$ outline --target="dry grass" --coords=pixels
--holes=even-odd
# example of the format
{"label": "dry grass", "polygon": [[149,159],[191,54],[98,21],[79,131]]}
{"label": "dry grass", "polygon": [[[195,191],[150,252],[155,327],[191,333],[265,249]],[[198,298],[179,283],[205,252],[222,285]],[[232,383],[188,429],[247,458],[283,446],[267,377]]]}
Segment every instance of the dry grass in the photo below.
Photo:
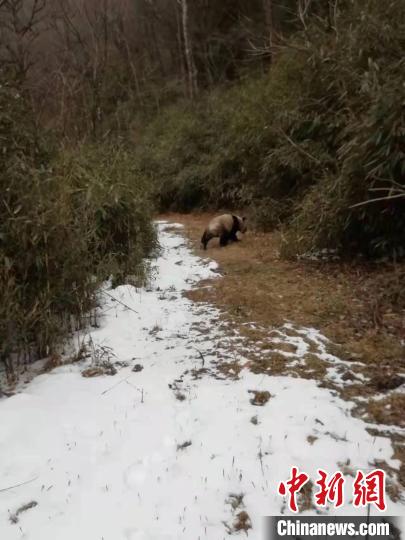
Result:
{"label": "dry grass", "polygon": [[247,534],[252,527],[252,523],[249,514],[245,510],[241,509],[244,508],[244,494],[230,494],[226,502],[231,505],[232,510],[234,514],[234,520],[232,524],[224,523],[225,526],[229,535],[243,531]]}
{"label": "dry grass", "polygon": [[367,417],[372,421],[382,424],[393,425],[405,428],[405,394],[401,393],[393,393],[383,399],[377,400],[370,399],[361,409],[363,409]]}
{"label": "dry grass", "polygon": [[162,218],[182,223],[197,253],[216,260],[225,279],[204,282],[206,286],[192,291],[189,296],[196,301],[208,301],[222,308],[239,322],[255,321],[267,327],[277,326],[289,320],[302,325],[316,327],[338,345],[336,353],[347,359],[359,360],[372,366],[390,366],[397,371],[400,367],[405,370],[405,347],[400,343],[405,337],[405,310],[386,303],[379,305],[376,318],[376,298],[384,296],[384,276],[392,274],[392,269],[384,264],[372,266],[337,263],[294,261],[282,260],[279,255],[280,233],[258,233],[250,231],[243,237],[241,242],[220,249],[217,238],[211,241],[206,252],[201,250],[200,239],[203,229],[213,214],[168,214]]}
{"label": "dry grass", "polygon": [[233,530],[236,532],[243,531],[247,534],[248,534],[248,530],[252,528],[252,525],[250,517],[246,511],[240,511],[236,516],[235,522],[234,522],[233,526]]}
{"label": "dry grass", "polygon": [[250,404],[257,406],[262,406],[266,404],[269,400],[271,396],[269,392],[265,391],[249,390],[249,393],[253,394],[253,396],[250,400]]}
{"label": "dry grass", "polygon": [[394,458],[399,460],[401,463],[400,469],[399,470],[398,479],[401,485],[405,488],[405,445],[397,444],[395,447],[395,451]]}
{"label": "dry grass", "polygon": [[300,512],[302,512],[315,509],[313,501],[314,500],[313,491],[314,486],[312,481],[308,481],[303,487],[300,491],[297,498],[298,507]]}

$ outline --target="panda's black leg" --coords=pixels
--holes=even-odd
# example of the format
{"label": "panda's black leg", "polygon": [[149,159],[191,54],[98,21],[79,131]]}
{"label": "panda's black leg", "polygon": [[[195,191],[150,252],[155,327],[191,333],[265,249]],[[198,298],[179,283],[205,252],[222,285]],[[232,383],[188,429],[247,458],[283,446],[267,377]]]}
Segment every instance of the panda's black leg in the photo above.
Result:
{"label": "panda's black leg", "polygon": [[236,234],[236,232],[233,232],[232,234],[231,232],[230,239],[231,240],[234,242],[238,242],[239,240]]}
{"label": "panda's black leg", "polygon": [[205,249],[206,251],[208,242],[212,239],[212,235],[209,233],[208,233],[205,231],[201,239],[201,241],[204,251]]}
{"label": "panda's black leg", "polygon": [[228,243],[229,238],[228,234],[225,233],[220,236],[220,245],[221,247],[225,247]]}

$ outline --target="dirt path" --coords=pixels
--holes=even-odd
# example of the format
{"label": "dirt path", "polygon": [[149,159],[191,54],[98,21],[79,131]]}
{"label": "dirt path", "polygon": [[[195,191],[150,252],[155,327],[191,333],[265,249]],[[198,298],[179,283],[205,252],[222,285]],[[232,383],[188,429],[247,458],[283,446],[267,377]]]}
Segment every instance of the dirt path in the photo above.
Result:
{"label": "dirt path", "polygon": [[[101,327],[84,336],[88,358],[76,364],[63,366],[34,379],[22,392],[0,402],[0,538],[36,540],[66,539],[107,540],[220,539],[252,526],[248,538],[261,539],[261,516],[286,511],[284,499],[277,494],[278,481],[287,479],[293,464],[315,478],[318,467],[332,473],[341,468],[349,485],[356,468],[368,471],[381,460],[393,470],[391,484],[395,486],[398,467],[389,438],[371,435],[365,422],[351,415],[352,406],[328,387],[320,387],[315,379],[254,372],[251,364],[267,356],[262,351],[272,351],[284,357],[291,368],[301,365],[309,353],[326,364],[326,377],[340,385],[342,360],[327,352],[328,340],[318,331],[289,323],[267,333],[265,343],[254,344],[212,304],[193,301],[185,296],[203,280],[219,281],[215,263],[194,256],[178,226],[159,223],[162,252],[153,265],[153,279],[148,287],[140,290],[126,284],[108,292],[110,296],[100,305]],[[312,508],[310,483],[299,504],[304,511]],[[389,500],[389,513],[403,515],[404,504]],[[82,377],[90,369],[106,373],[118,372],[113,376]],[[348,495],[340,514],[353,514],[348,486]],[[265,327],[250,320],[246,327],[264,333]],[[11,489],[3,489],[30,480],[28,484]]]}

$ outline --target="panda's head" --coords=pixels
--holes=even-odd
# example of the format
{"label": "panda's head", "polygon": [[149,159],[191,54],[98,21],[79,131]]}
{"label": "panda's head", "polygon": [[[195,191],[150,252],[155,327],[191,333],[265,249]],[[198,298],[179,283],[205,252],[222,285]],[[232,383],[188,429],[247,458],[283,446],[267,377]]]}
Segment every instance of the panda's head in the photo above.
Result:
{"label": "panda's head", "polygon": [[245,233],[247,230],[247,221],[246,217],[239,217],[238,215],[239,227],[241,229],[239,229],[241,233]]}

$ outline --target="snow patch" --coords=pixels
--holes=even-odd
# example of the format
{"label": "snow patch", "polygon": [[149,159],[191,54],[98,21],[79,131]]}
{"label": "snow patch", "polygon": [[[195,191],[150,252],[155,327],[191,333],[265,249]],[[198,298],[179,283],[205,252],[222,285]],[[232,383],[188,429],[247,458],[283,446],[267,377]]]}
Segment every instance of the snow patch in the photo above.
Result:
{"label": "snow patch", "polygon": [[[234,518],[230,498],[233,493],[243,495],[243,507],[253,523],[248,538],[261,539],[261,516],[288,512],[277,490],[278,482],[287,478],[294,464],[315,478],[317,469],[322,468],[331,473],[340,468],[371,470],[376,459],[398,469],[389,438],[371,436],[366,430],[367,424],[351,415],[351,405],[311,380],[281,376],[256,375],[243,368],[237,381],[209,375],[228,353],[222,344],[224,335],[219,323],[220,312],[211,305],[193,303],[182,294],[201,280],[217,276],[216,264],[193,255],[175,225],[158,222],[162,252],[153,263],[153,277],[148,287],[139,290],[128,284],[109,291],[102,307],[102,325],[88,335],[95,347],[110,347],[118,361],[129,363],[113,377],[83,378],[81,372],[87,363],[67,365],[37,377],[18,394],[0,402],[0,537],[9,540],[73,540],[105,540],[226,539]],[[297,346],[296,360],[305,355],[307,349],[301,335],[313,341],[332,366],[340,360],[326,353],[325,338],[313,329],[299,329],[294,338],[286,334],[288,326],[271,335],[274,342],[287,342]],[[270,400],[261,407],[251,404],[251,390],[270,392]],[[19,516],[18,524],[12,523],[10,516],[32,500],[38,504]],[[404,513],[404,502],[390,503],[387,514],[400,515]],[[333,514],[355,514],[346,493],[346,505]],[[237,360],[246,364],[246,351],[241,350]],[[1,491],[26,481],[25,485]]]}

